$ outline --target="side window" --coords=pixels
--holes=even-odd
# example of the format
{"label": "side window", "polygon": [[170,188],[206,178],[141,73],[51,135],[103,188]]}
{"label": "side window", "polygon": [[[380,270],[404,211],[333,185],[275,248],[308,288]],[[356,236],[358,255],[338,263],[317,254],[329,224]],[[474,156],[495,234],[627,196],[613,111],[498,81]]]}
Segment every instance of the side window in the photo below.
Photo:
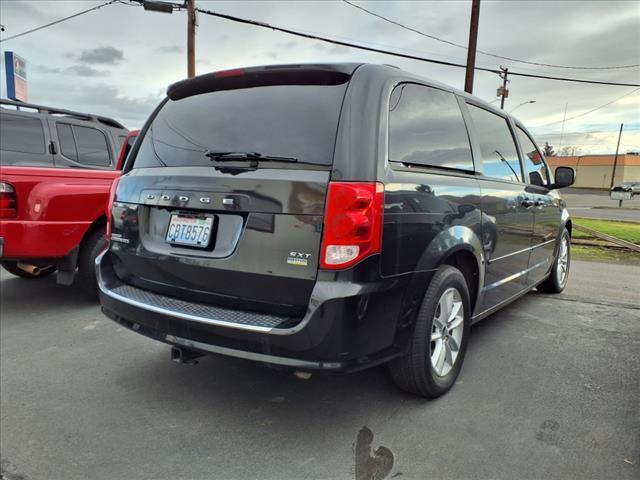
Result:
{"label": "side window", "polygon": [[37,118],[31,118],[5,113],[0,114],[0,148],[4,150],[23,153],[36,154],[45,154],[45,139],[44,132],[41,120]]}
{"label": "side window", "polygon": [[436,167],[473,171],[474,167],[469,140],[462,114],[454,94],[434,88],[413,84],[404,84],[396,87],[392,93],[390,101],[389,124],[389,160]]}
{"label": "side window", "polygon": [[99,130],[92,128],[73,125],[73,130],[76,142],[78,155],[78,162],[90,165],[105,166],[109,166],[111,163],[106,136]]}
{"label": "side window", "polygon": [[548,184],[548,172],[543,158],[540,152],[534,143],[526,133],[520,127],[516,127],[516,132],[524,157],[524,163],[526,175],[526,182],[533,185],[544,186]]}
{"label": "side window", "polygon": [[517,182],[521,182],[521,170],[515,142],[505,118],[473,105],[468,105],[469,110],[480,145],[484,175],[490,177]]}
{"label": "side window", "polygon": [[60,150],[63,156],[75,161],[78,161],[78,158],[76,146],[72,131],[72,127],[68,124],[57,123],[56,128],[60,145]]}

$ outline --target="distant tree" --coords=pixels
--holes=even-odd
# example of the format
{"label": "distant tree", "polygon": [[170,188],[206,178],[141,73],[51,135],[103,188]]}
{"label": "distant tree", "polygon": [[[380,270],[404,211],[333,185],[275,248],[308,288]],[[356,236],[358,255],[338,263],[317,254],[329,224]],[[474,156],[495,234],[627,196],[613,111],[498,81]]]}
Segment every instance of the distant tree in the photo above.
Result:
{"label": "distant tree", "polygon": [[556,154],[553,147],[547,142],[545,142],[545,144],[543,148],[543,152],[545,156],[546,157],[555,156]]}
{"label": "distant tree", "polygon": [[580,155],[582,150],[580,147],[576,146],[563,146],[557,155],[562,156],[573,156]]}

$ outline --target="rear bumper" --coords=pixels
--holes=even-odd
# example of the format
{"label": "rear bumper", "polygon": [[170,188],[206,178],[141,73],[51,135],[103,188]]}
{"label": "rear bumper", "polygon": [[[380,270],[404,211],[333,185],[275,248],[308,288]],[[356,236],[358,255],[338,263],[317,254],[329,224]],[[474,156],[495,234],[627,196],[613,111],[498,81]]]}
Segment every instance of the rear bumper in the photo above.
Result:
{"label": "rear bumper", "polygon": [[72,249],[80,243],[91,222],[54,222],[10,220],[1,220],[0,225],[0,237],[4,239],[2,251],[0,257],[5,260],[53,259],[66,257]]}
{"label": "rear bumper", "polygon": [[165,343],[206,353],[222,354],[301,370],[346,372],[358,370],[382,363],[399,355],[402,350],[395,343],[397,323],[404,289],[408,280],[398,279],[369,278],[358,281],[347,273],[342,280],[336,272],[320,272],[304,317],[295,319],[192,303],[160,295],[123,284],[113,271],[108,250],[96,260],[97,275],[103,312],[111,319],[132,330]]}

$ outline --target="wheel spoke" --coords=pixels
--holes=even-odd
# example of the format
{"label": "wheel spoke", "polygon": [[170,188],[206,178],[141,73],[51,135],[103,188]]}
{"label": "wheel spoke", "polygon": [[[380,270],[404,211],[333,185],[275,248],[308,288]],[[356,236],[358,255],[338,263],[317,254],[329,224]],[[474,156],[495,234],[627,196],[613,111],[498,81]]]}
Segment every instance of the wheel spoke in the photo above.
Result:
{"label": "wheel spoke", "polygon": [[460,316],[455,319],[449,324],[449,328],[451,331],[455,330],[461,326],[464,320],[465,319],[461,316]]}
{"label": "wheel spoke", "polygon": [[441,317],[447,320],[450,318],[451,312],[453,308],[454,298],[454,290],[450,289],[445,292],[442,297],[441,302],[442,307],[441,308]]}
{"label": "wheel spoke", "polygon": [[453,358],[451,348],[450,349],[448,345],[446,345],[444,351],[445,349],[445,359],[446,361],[449,365],[451,368],[453,365]]}
{"label": "wheel spoke", "polygon": [[441,331],[433,331],[431,337],[431,341],[441,340],[442,339],[442,335]]}
{"label": "wheel spoke", "polygon": [[441,341],[440,346],[440,350],[439,348],[437,359],[435,365],[434,363],[434,368],[437,374],[441,375],[443,370],[445,361],[446,353],[447,348],[445,343]]}
{"label": "wheel spoke", "polygon": [[456,352],[459,351],[459,346],[457,342],[454,338],[452,335],[448,340],[449,346],[452,352]]}
{"label": "wheel spoke", "polygon": [[447,322],[451,328],[451,323],[455,320],[462,306],[462,302],[453,302],[452,309],[450,314],[447,320]]}

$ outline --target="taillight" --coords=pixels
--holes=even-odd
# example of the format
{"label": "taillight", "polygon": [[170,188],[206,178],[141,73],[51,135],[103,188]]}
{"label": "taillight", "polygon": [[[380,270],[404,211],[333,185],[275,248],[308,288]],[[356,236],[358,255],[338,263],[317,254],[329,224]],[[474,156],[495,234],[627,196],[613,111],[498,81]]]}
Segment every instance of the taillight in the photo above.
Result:
{"label": "taillight", "polygon": [[17,215],[17,201],[16,194],[15,190],[13,186],[9,184],[4,182],[0,182],[0,218],[15,218]]}
{"label": "taillight", "polygon": [[324,230],[320,261],[321,268],[330,269],[341,269],[353,265],[369,255],[380,252],[383,219],[384,185],[379,183],[343,182],[330,182],[328,189],[324,225]]}
{"label": "taillight", "polygon": [[108,200],[106,207],[106,217],[107,221],[106,232],[106,238],[109,243],[111,236],[112,211],[116,192],[120,179],[120,177],[116,177],[113,181],[111,185]]}

